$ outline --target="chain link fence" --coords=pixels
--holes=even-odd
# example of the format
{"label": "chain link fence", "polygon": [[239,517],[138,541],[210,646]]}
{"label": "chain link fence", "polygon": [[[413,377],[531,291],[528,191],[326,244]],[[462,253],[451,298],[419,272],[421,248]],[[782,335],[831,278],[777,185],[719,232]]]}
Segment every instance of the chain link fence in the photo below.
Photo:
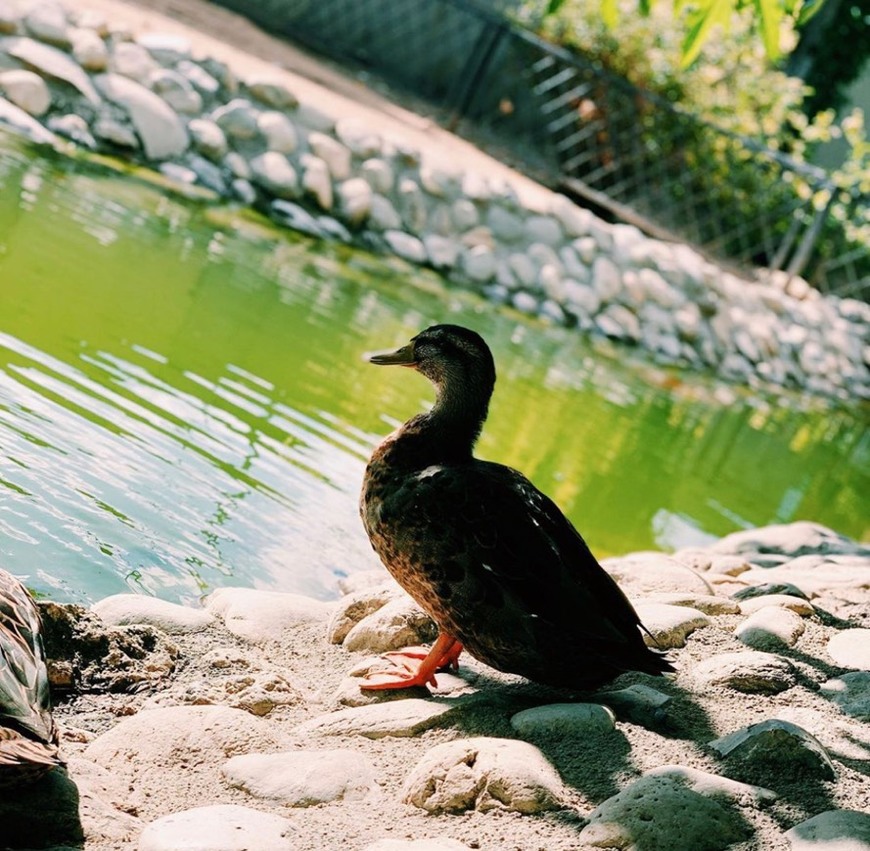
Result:
{"label": "chain link fence", "polygon": [[[718,261],[749,271],[759,266],[803,276],[822,291],[870,299],[870,246],[850,237],[845,222],[832,216],[828,199],[835,191],[830,175],[713,126],[610,73],[585,56],[555,46],[514,25],[495,10],[461,0],[217,0],[274,33],[285,35],[331,57],[357,66],[423,98],[440,110],[443,121],[524,170],[610,217],[635,224],[655,237],[688,241]],[[855,193],[847,202],[852,222],[870,221],[870,196]]]}

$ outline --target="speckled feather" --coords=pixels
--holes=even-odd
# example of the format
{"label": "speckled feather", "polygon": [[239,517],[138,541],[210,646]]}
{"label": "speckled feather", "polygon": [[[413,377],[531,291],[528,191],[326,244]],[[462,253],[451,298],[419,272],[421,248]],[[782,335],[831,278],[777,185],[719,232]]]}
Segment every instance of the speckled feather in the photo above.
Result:
{"label": "speckled feather", "polygon": [[50,709],[49,686],[44,650],[40,633],[41,623],[37,607],[20,581],[6,571],[0,570],[0,787],[22,784],[34,779],[61,762],[57,750],[58,734]]}
{"label": "speckled feather", "polygon": [[[658,673],[672,669],[665,659],[645,646],[636,613],[612,578],[601,568],[583,540],[556,505],[519,472],[505,466],[473,459],[470,451],[486,412],[495,373],[485,359],[439,367],[433,380],[440,398],[432,412],[412,419],[377,447],[365,473],[360,512],[373,546],[390,572],[446,633],[455,636],[472,655],[495,668],[554,685],[587,689],[630,669]],[[464,359],[463,346],[446,348],[444,357]],[[476,371],[491,369],[491,380],[479,380]]]}

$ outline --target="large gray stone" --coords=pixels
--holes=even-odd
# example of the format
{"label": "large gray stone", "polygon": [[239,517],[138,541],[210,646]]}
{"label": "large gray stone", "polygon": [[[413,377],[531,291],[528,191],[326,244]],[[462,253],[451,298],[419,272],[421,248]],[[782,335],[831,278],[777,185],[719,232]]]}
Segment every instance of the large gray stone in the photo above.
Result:
{"label": "large gray stone", "polygon": [[292,199],[298,197],[300,193],[299,180],[296,170],[285,155],[274,151],[268,151],[250,160],[250,165],[254,181],[280,199]]}
{"label": "large gray stone", "polygon": [[0,72],[0,93],[4,94],[6,98],[32,116],[41,116],[48,110],[51,104],[51,96],[45,81],[37,74],[31,71],[14,69]]}
{"label": "large gray stone", "polygon": [[296,727],[294,733],[303,737],[313,734],[324,735],[360,735],[368,738],[377,739],[386,736],[408,737],[416,735],[443,722],[454,706],[416,698],[410,698],[391,702],[348,708],[316,717]]}
{"label": "large gray stone", "polygon": [[870,546],[861,544],[817,523],[802,521],[783,525],[774,525],[733,533],[721,539],[710,547],[711,551],[736,554],[747,553],[779,553],[794,557],[813,554],[827,555],[832,554],[849,554],[870,555]]}
{"label": "large gray stone", "polygon": [[631,597],[639,597],[652,592],[676,592],[709,595],[713,593],[711,585],[702,575],[676,560],[662,553],[650,552],[640,552],[621,557],[603,559],[601,563],[605,570],[617,581],[624,592]]}
{"label": "large gray stone", "polygon": [[685,645],[687,636],[696,630],[710,625],[710,618],[699,610],[688,607],[670,605],[662,603],[643,603],[635,606],[638,616],[650,634],[644,633],[643,637],[648,646],[663,649],[679,648]]}
{"label": "large gray stone", "polygon": [[550,735],[573,736],[612,731],[615,727],[615,718],[613,712],[605,706],[593,703],[567,703],[540,706],[521,711],[511,717],[510,722],[514,730],[521,736]]}
{"label": "large gray stone", "polygon": [[458,812],[474,809],[481,811],[500,809],[528,814],[561,808],[566,792],[559,775],[539,749],[526,742],[494,738],[478,737],[443,743],[429,750],[411,771],[405,783],[405,797],[408,802],[431,813]]}
{"label": "large gray stone", "polygon": [[126,110],[140,140],[146,157],[152,160],[172,159],[183,153],[188,148],[188,135],[182,120],[163,99],[137,82],[117,74],[101,74],[94,79],[96,85],[105,98],[122,107]]}
{"label": "large gray stone", "polygon": [[870,670],[870,629],[847,629],[833,636],[829,641],[826,648],[829,656],[840,666],[853,669],[866,671]]}
{"label": "large gray stone", "polygon": [[813,736],[799,726],[790,722],[774,718],[745,727],[709,743],[710,747],[726,759],[736,759],[745,765],[751,765],[754,771],[765,771],[769,773],[773,784],[785,774],[791,776],[798,771],[801,775],[833,779],[836,775],[835,768],[824,746]]}
{"label": "large gray stone", "polygon": [[800,615],[788,609],[777,606],[767,606],[755,611],[735,628],[735,636],[743,643],[755,649],[764,650],[776,650],[795,645],[805,629],[804,622]]}
{"label": "large gray stone", "polygon": [[676,851],[724,851],[734,843],[749,839],[752,832],[749,826],[732,807],[726,803],[695,790],[684,777],[645,775],[592,810],[587,825],[578,834],[580,845],[598,848],[642,849]]}
{"label": "large gray stone", "polygon": [[754,693],[775,693],[788,689],[797,683],[794,666],[786,659],[774,654],[753,650],[748,651],[717,654],[696,664],[692,670],[692,676],[704,685],[724,685],[741,692]]}
{"label": "large gray stone", "polygon": [[301,623],[326,622],[332,613],[334,605],[296,594],[241,588],[226,587],[215,590],[205,601],[207,610],[223,619],[227,628],[236,635],[253,641],[280,640],[284,632]]}
{"label": "large gray stone", "polygon": [[791,851],[870,851],[870,813],[853,810],[838,809],[820,813],[802,822],[785,832],[784,836],[790,843]]}
{"label": "large gray stone", "polygon": [[266,754],[256,753],[240,755],[232,758],[222,767],[222,774],[230,785],[244,790],[255,797],[294,807],[306,807],[338,800],[362,800],[378,790],[374,767],[366,756],[351,750],[321,750],[317,751],[290,751]]}
{"label": "large gray stone", "polygon": [[296,829],[288,819],[237,805],[221,804],[190,809],[168,815],[154,821],[143,830],[139,840],[138,851],[254,851],[293,851],[297,846],[295,837]]}

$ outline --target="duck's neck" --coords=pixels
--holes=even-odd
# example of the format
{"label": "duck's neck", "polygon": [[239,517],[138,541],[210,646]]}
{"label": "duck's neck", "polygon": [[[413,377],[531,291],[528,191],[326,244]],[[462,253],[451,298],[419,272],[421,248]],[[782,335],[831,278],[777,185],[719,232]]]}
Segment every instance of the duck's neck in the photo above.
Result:
{"label": "duck's neck", "polygon": [[403,425],[388,441],[389,463],[417,469],[439,464],[461,463],[471,460],[474,446],[487,415],[492,386],[467,381],[460,384],[447,382],[436,386],[436,402],[428,413],[415,416]]}

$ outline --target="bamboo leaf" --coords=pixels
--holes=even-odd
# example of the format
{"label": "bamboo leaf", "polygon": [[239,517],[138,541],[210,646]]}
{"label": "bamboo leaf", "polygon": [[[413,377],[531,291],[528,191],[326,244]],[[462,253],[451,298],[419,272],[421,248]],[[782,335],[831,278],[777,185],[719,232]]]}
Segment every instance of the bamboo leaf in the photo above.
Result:
{"label": "bamboo leaf", "polygon": [[803,25],[817,14],[824,4],[824,0],[805,0],[800,9],[796,22],[799,27]]}
{"label": "bamboo leaf", "polygon": [[617,23],[618,11],[617,0],[601,0],[601,12],[602,20],[606,27],[613,29]]}
{"label": "bamboo leaf", "polygon": [[639,8],[640,14],[644,17],[648,17],[650,13],[652,8],[653,0],[639,0]]}
{"label": "bamboo leaf", "polygon": [[774,60],[780,56],[780,31],[783,15],[783,11],[779,0],[753,0],[765,50],[769,59]]}
{"label": "bamboo leaf", "polygon": [[565,0],[549,0],[544,16],[548,16],[554,14],[564,5]]}
{"label": "bamboo leaf", "polygon": [[707,0],[702,6],[687,17],[688,29],[682,45],[681,68],[687,68],[697,58],[703,45],[709,36],[712,29],[716,24],[728,25],[729,15],[732,5],[731,0]]}

